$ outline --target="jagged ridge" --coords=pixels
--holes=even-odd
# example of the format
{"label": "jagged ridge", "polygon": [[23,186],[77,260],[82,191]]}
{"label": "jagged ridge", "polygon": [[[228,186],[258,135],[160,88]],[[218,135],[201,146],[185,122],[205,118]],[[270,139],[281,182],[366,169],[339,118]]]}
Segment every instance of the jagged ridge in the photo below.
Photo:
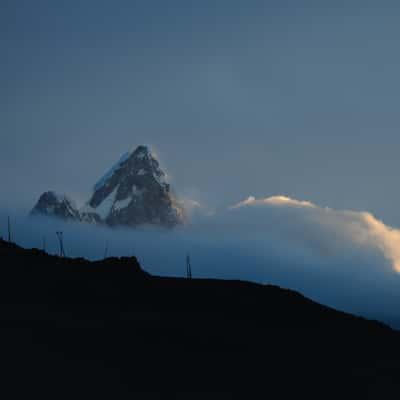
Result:
{"label": "jagged ridge", "polygon": [[146,146],[139,146],[134,152],[126,154],[95,184],[92,196],[83,208],[79,210],[74,206],[72,201],[67,201],[65,197],[58,195],[53,192],[47,192],[43,194],[31,213],[57,217],[67,220],[80,221],[92,223],[102,223],[112,226],[120,225],[134,227],[142,225],[153,225],[171,228],[187,222],[186,212],[175,196],[157,160]]}
{"label": "jagged ridge", "polygon": [[61,195],[56,193],[52,191],[47,191],[41,195],[37,203],[31,212],[31,215],[44,215],[57,217],[69,221],[73,221],[80,220],[80,214],[73,200],[65,195]]}

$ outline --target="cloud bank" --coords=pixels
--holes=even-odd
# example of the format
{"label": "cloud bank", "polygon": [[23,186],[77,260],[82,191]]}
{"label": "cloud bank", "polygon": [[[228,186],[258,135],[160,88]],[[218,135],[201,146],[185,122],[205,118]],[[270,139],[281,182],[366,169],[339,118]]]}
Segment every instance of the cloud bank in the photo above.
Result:
{"label": "cloud bank", "polygon": [[[302,201],[283,196],[276,196],[259,199],[250,196],[243,201],[214,214],[205,211],[201,216],[199,204],[193,203],[195,209],[199,211],[190,226],[172,231],[152,229],[129,230],[98,227],[86,224],[67,224],[57,220],[30,218],[17,213],[12,215],[13,240],[26,247],[42,247],[45,238],[47,252],[58,253],[56,231],[64,231],[65,249],[68,256],[98,259],[107,256],[136,255],[144,268],[152,274],[183,276],[185,272],[185,257],[188,252],[191,256],[194,277],[205,277],[248,280],[263,283],[270,283],[300,291],[305,295],[325,304],[347,311],[383,320],[400,327],[400,314],[397,307],[400,302],[400,231],[384,224],[368,212],[341,211],[319,206],[309,201]],[[5,233],[7,212],[1,216]]]}
{"label": "cloud bank", "polygon": [[[369,212],[346,211],[338,211],[327,207],[322,208],[309,201],[301,201],[284,196],[275,196],[262,199],[255,199],[252,195],[245,200],[229,208],[232,210],[248,207],[289,207],[298,208],[298,217],[304,219],[303,224],[313,223],[317,230],[331,231],[334,236],[341,235],[344,240],[349,240],[353,245],[377,250],[382,252],[383,256],[392,264],[394,270],[400,273],[400,230],[390,227],[386,225]],[[321,248],[326,247],[329,243],[320,242]],[[313,243],[318,242],[318,238],[316,236]]]}

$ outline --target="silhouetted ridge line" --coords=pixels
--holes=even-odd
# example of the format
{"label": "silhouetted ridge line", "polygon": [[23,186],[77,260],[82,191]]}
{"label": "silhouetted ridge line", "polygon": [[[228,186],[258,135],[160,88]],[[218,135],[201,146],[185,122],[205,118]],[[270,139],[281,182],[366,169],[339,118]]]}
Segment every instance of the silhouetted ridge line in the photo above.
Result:
{"label": "silhouetted ridge line", "polygon": [[398,377],[400,370],[400,334],[380,323],[353,316],[316,303],[295,292],[275,286],[224,280],[164,278],[152,276],[143,271],[135,257],[109,258],[94,262],[79,258],[73,259],[49,255],[38,249],[25,250],[11,243],[0,241],[0,331],[2,379],[2,390],[6,393],[12,391],[16,398],[25,398],[33,393],[41,393],[41,398],[54,398],[55,393],[68,398],[124,398],[147,399],[172,398],[197,399],[195,392],[207,392],[202,398],[212,399],[303,398],[329,399],[346,398],[385,399],[400,389]]}

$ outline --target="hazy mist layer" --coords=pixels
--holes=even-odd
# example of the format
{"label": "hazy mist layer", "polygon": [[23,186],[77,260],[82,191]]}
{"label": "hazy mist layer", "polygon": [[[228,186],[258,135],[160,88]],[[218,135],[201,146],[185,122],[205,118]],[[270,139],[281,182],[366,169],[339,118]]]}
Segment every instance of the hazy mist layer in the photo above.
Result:
{"label": "hazy mist layer", "polygon": [[[154,274],[184,276],[186,253],[191,254],[194,277],[206,277],[249,280],[264,283],[270,283],[301,291],[305,295],[330,306],[397,324],[400,320],[398,309],[400,302],[400,276],[398,272],[400,232],[385,225],[370,214],[351,211],[339,211],[320,207],[310,202],[299,201],[282,196],[256,200],[251,197],[229,209],[205,217],[199,212],[194,216],[192,225],[175,231],[151,229],[132,230],[124,229],[110,229],[84,224],[66,224],[57,220],[27,217],[20,214],[12,214],[12,230],[13,240],[26,247],[42,247],[45,238],[47,252],[58,253],[58,244],[55,232],[61,229],[64,233],[64,244],[67,256],[97,259],[107,256],[137,256],[144,269]],[[6,214],[1,217],[6,228]]]}

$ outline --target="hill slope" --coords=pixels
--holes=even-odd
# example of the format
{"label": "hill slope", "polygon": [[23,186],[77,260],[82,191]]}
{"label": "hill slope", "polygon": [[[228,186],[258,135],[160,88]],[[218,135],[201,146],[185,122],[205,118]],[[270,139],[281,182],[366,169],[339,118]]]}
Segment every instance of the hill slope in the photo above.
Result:
{"label": "hill slope", "polygon": [[38,250],[28,250],[0,241],[0,325],[2,380],[3,390],[9,390],[18,398],[40,394],[42,398],[133,398],[137,399],[168,398],[196,399],[265,398],[375,398],[383,399],[400,389],[398,378],[400,370],[400,337],[398,333],[379,323],[359,318],[325,307],[289,290],[237,281],[176,279],[153,277],[142,270],[135,258],[109,259],[99,262],[91,262],[81,259],[65,259],[48,255]]}

